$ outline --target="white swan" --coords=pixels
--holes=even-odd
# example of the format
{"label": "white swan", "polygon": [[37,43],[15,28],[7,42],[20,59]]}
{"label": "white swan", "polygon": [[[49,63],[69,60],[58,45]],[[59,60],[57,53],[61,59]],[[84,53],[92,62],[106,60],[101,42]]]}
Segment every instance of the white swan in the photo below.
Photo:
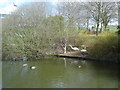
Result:
{"label": "white swan", "polygon": [[34,66],[32,66],[31,69],[36,69],[36,67]]}
{"label": "white swan", "polygon": [[83,48],[79,51],[83,52],[87,52],[86,47],[85,45],[81,45],[81,48]]}
{"label": "white swan", "polygon": [[82,49],[79,51],[83,52],[87,52],[87,50],[86,49]]}
{"label": "white swan", "polygon": [[76,47],[72,47],[72,45],[68,45],[72,48],[70,49],[76,50],[80,50],[80,49]]}

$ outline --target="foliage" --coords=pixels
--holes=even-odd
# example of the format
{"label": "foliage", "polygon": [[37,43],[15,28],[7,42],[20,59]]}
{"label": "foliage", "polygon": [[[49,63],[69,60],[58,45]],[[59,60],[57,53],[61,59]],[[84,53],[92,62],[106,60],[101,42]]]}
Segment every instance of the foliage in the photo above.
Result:
{"label": "foliage", "polygon": [[[64,28],[64,20],[63,18],[59,16],[54,16],[56,17],[49,17],[43,21],[42,27],[39,26],[35,28],[36,27],[32,28],[31,27],[17,28],[18,29],[14,28],[10,29],[3,28],[3,56],[11,58],[15,57],[16,58],[25,56],[32,57],[36,57],[34,58],[41,56],[41,55],[45,55],[47,53],[52,53],[50,52],[55,50],[54,49],[55,42],[57,43],[60,37],[62,29]],[[62,24],[59,24],[60,23]],[[44,27],[46,28],[43,28]]]}
{"label": "foliage", "polygon": [[79,35],[79,40],[78,38],[77,43],[79,46],[83,44],[83,45],[87,46],[88,52],[90,57],[101,59],[105,60],[109,59],[109,60],[113,59],[114,61],[114,58],[117,62],[118,56],[118,37],[116,33],[105,31],[107,32],[102,32],[102,33],[98,35],[100,36],[88,35],[87,34],[85,35],[86,34]]}
{"label": "foliage", "polygon": [[[64,15],[59,15],[51,16],[53,15],[48,15],[48,11],[46,6],[45,8],[45,4],[32,4],[32,6],[30,5],[26,8],[22,10],[22,8],[18,10],[19,11],[13,13],[9,16],[3,19],[3,45],[3,56],[4,60],[13,59],[11,60],[19,59],[25,56],[29,57],[30,58],[37,58],[45,56],[43,55],[59,54],[64,52],[64,50],[65,46],[67,50],[69,50],[68,45],[70,44],[79,48],[81,48],[81,44],[87,46],[88,53],[90,57],[106,59],[106,58],[110,58],[112,55],[112,59],[117,54],[118,44],[118,39],[117,34],[113,33],[115,32],[105,31],[103,32],[97,36],[89,34],[87,34],[87,31],[83,28],[77,28],[76,21],[74,23],[72,21],[76,20],[78,18],[75,18],[77,14],[75,16],[72,11],[75,10],[70,6],[72,10],[66,10],[67,19]],[[79,6],[79,4],[75,3],[75,4]],[[68,6],[71,5],[69,2]],[[63,11],[61,12],[64,12],[64,8]],[[76,12],[80,9],[75,11]],[[73,16],[74,16],[74,19],[73,20]],[[73,24],[70,24],[68,23],[72,23]],[[70,14],[67,13],[71,12],[70,13]]]}

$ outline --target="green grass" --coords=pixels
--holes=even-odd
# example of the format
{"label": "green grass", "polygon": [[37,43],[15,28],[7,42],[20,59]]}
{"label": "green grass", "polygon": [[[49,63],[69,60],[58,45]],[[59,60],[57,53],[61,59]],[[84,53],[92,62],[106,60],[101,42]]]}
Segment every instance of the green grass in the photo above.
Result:
{"label": "green grass", "polygon": [[115,27],[110,28],[112,27],[110,27],[106,29],[112,32],[117,32],[119,30]]}

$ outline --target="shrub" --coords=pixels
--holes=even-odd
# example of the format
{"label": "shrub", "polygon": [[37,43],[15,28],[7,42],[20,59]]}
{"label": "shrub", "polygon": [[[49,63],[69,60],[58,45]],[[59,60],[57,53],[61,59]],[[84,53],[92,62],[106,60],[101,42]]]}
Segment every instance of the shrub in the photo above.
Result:
{"label": "shrub", "polygon": [[97,36],[93,35],[85,34],[79,34],[76,40],[76,44],[79,46],[84,45],[86,46],[89,54],[89,58],[90,57],[106,60],[108,59],[112,60],[116,60],[117,62],[118,57],[117,59],[118,55],[118,38],[117,34],[112,32],[106,31],[104,32],[103,32]]}

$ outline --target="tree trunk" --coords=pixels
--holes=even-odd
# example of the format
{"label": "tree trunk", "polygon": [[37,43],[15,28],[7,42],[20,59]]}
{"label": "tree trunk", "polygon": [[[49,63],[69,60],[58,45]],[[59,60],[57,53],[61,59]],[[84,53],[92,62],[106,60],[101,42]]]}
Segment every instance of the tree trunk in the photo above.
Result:
{"label": "tree trunk", "polygon": [[105,24],[104,28],[105,26],[105,31],[107,27],[107,24]]}
{"label": "tree trunk", "polygon": [[101,25],[100,32],[102,32],[102,28],[103,26],[101,22]]}
{"label": "tree trunk", "polygon": [[96,36],[98,36],[98,33],[99,23],[97,23],[96,32]]}
{"label": "tree trunk", "polygon": [[86,24],[87,28],[87,32],[88,31],[89,23],[89,19],[87,19],[87,26]]}
{"label": "tree trunk", "polygon": [[64,55],[66,52],[66,45],[65,43],[64,50]]}

